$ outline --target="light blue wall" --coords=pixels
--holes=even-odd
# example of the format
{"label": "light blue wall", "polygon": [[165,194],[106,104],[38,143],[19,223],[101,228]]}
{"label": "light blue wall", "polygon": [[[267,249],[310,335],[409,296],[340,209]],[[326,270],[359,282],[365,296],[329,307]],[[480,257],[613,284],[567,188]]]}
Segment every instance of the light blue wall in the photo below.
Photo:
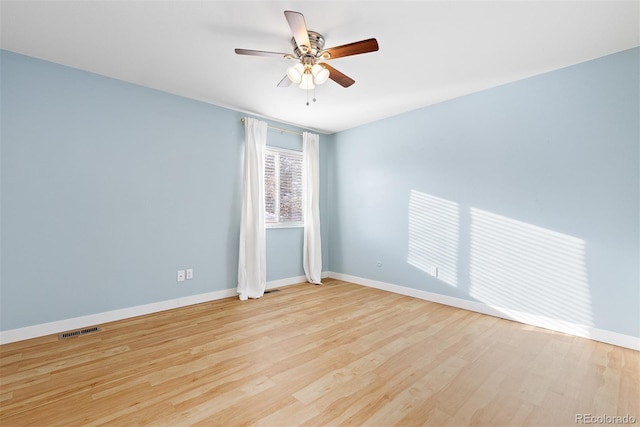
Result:
{"label": "light blue wall", "polygon": [[[235,287],[237,283],[238,240],[244,130],[240,122],[241,113],[0,50],[1,77],[1,217],[0,330],[6,330]],[[268,281],[301,275],[301,235],[273,230],[268,237]],[[176,269],[194,268],[194,280],[176,283]],[[286,248],[286,257],[273,256]]]}
{"label": "light blue wall", "polygon": [[[640,335],[639,247],[640,185],[638,54],[636,49],[401,115],[334,135],[321,135],[321,213],[324,266],[329,270],[468,299],[500,307],[636,336]],[[1,180],[0,329],[5,330],[236,287],[243,135],[240,113],[3,51],[0,57]],[[268,281],[300,275],[302,229],[268,230]],[[269,144],[299,148],[300,137],[269,131]],[[179,286],[175,281],[175,270],[192,267],[196,278]],[[428,274],[433,265],[440,267],[438,280]]]}
{"label": "light blue wall", "polygon": [[[634,49],[478,93],[336,134],[330,149],[329,268],[333,271],[475,301],[516,312],[640,337],[639,221],[640,216],[639,49]],[[432,267],[440,267],[438,279],[430,275]]]}

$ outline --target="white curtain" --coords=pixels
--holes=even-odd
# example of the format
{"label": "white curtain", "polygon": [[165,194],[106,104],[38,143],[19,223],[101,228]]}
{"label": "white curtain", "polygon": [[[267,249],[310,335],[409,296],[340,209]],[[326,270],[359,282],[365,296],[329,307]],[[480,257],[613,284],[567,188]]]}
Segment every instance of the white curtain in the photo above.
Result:
{"label": "white curtain", "polygon": [[319,209],[319,135],[305,132],[303,134],[303,160],[305,183],[304,216],[303,268],[308,282],[315,284],[321,284],[322,260]]}
{"label": "white curtain", "polygon": [[265,204],[264,185],[265,152],[267,129],[267,123],[249,118],[245,118],[245,147],[243,185],[243,205],[241,217],[239,249],[238,284],[237,290],[240,300],[245,300],[249,298],[259,298],[263,296],[266,285],[266,241],[264,221],[264,208]]}

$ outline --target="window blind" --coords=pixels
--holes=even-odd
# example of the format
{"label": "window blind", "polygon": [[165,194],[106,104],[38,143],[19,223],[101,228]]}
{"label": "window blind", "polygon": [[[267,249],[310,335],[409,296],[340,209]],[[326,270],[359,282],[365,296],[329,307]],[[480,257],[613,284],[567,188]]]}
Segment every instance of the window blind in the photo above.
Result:
{"label": "window blind", "polygon": [[265,222],[268,227],[292,227],[304,225],[303,206],[303,165],[301,152],[268,146],[265,155]]}

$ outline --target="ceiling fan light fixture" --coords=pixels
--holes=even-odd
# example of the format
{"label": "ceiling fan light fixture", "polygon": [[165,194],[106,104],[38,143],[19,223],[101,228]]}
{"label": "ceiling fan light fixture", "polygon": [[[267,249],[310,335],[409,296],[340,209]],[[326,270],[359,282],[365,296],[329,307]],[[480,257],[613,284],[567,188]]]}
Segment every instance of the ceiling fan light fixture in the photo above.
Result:
{"label": "ceiling fan light fixture", "polygon": [[301,83],[305,70],[303,65],[300,63],[298,63],[293,66],[289,67],[288,66],[286,73],[288,77],[292,82],[296,84]]}
{"label": "ceiling fan light fixture", "polygon": [[305,71],[305,72],[302,76],[301,83],[300,81],[299,88],[307,90],[314,89],[315,85],[313,80],[313,76],[310,71]]}
{"label": "ceiling fan light fixture", "polygon": [[318,64],[314,64],[311,70],[311,71],[314,77],[314,80],[315,84],[320,85],[327,81],[327,78],[328,80],[330,74],[329,70],[325,68]]}

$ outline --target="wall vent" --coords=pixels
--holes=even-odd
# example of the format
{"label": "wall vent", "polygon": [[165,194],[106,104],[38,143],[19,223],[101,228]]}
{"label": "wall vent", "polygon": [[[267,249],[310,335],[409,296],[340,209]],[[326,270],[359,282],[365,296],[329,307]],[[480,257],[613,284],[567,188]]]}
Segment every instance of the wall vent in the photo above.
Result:
{"label": "wall vent", "polygon": [[58,339],[60,340],[77,336],[89,334],[93,333],[98,332],[101,330],[99,327],[89,327],[91,328],[86,328],[74,331],[65,332],[58,335]]}

